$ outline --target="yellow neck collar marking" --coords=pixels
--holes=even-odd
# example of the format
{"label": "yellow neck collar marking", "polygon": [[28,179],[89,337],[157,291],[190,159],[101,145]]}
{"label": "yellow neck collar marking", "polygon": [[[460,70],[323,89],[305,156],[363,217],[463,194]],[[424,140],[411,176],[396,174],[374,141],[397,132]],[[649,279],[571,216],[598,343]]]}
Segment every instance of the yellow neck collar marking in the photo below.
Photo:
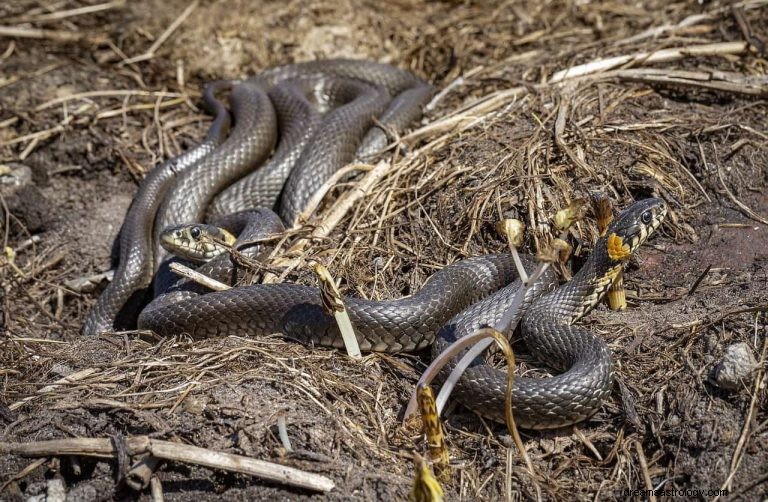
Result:
{"label": "yellow neck collar marking", "polygon": [[607,251],[610,258],[619,261],[628,258],[631,254],[629,245],[625,244],[622,238],[614,233],[609,235],[607,242]]}
{"label": "yellow neck collar marking", "polygon": [[228,246],[232,246],[236,243],[237,237],[231,233],[223,229],[221,229],[222,239]]}

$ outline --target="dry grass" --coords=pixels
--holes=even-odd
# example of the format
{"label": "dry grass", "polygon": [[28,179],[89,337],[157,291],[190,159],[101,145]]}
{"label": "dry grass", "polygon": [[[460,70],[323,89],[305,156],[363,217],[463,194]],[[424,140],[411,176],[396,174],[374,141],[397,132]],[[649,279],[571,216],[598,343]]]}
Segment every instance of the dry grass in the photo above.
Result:
{"label": "dry grass", "polygon": [[[759,474],[766,447],[765,375],[758,372],[743,393],[729,396],[706,383],[708,368],[730,342],[749,341],[765,366],[766,295],[759,283],[759,259],[740,270],[716,266],[691,295],[690,286],[704,269],[661,260],[667,251],[694,251],[703,245],[703,225],[716,214],[749,228],[766,218],[767,108],[766,59],[755,48],[766,36],[767,2],[743,2],[741,10],[712,4],[694,10],[688,2],[646,2],[642,8],[609,2],[511,2],[492,8],[481,3],[354,3],[341,1],[321,6],[299,1],[258,5],[246,1],[222,4],[148,2],[135,5],[64,2],[50,9],[31,4],[0,7],[7,28],[24,29],[29,37],[0,38],[0,161],[34,165],[44,195],[66,214],[49,222],[39,242],[25,246],[27,219],[4,210],[3,245],[17,250],[14,259],[0,258],[3,319],[0,350],[2,440],[114,434],[146,434],[278,461],[334,477],[340,489],[330,497],[402,498],[410,491],[412,450],[425,451],[418,437],[400,428],[398,417],[424,364],[416,357],[367,356],[357,363],[333,351],[308,349],[279,339],[141,340],[129,333],[85,341],[76,335],[93,294],[74,292],[70,280],[104,268],[108,243],[101,226],[120,222],[104,189],[117,193],[163,158],[174,155],[201,137],[206,119],[195,107],[202,82],[307,57],[359,56],[393,61],[428,78],[444,90],[421,125],[400,139],[396,153],[374,169],[332,189],[316,213],[324,226],[289,262],[275,261],[285,279],[313,282],[309,261],[326,263],[348,294],[387,299],[416,291],[435,270],[464,257],[506,249],[492,225],[508,215],[527,222],[529,250],[552,237],[550,215],[576,198],[603,190],[621,205],[639,196],[662,196],[672,209],[650,254],[654,272],[628,279],[630,312],[616,316],[599,311],[589,322],[612,344],[627,399],[614,398],[593,420],[573,430],[524,434],[537,476],[533,480],[499,427],[457,410],[446,423],[454,471],[449,497],[500,498],[509,486],[525,498],[535,497],[538,486],[546,499],[597,498],[624,488],[717,488],[725,484],[749,498],[767,494]],[[161,480],[212,498],[229,487],[231,496],[296,496],[240,478],[168,466]],[[577,256],[585,256],[598,230],[582,222],[571,232]],[[275,425],[283,414],[295,453],[285,453]],[[306,237],[311,227],[281,243],[276,258]],[[15,457],[0,461],[11,475],[23,467]],[[100,242],[97,250],[80,251],[89,237]],[[348,190],[370,184],[351,201]],[[50,384],[74,373],[75,381]],[[523,369],[535,359],[521,355]],[[72,486],[90,482],[74,476]]]}

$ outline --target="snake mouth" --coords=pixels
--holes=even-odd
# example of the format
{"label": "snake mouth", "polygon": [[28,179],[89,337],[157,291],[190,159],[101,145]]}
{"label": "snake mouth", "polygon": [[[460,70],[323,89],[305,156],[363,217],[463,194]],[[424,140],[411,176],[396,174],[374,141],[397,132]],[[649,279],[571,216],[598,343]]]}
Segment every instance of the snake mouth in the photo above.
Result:
{"label": "snake mouth", "polygon": [[165,231],[160,236],[160,242],[163,248],[169,252],[181,258],[197,261],[199,261],[200,252],[198,251],[199,245],[179,231]]}
{"label": "snake mouth", "polygon": [[211,225],[189,224],[191,225],[180,225],[167,228],[160,235],[160,243],[164,249],[178,257],[197,262],[204,262],[209,261],[227,251],[229,246],[234,242],[235,238],[227,231]]}
{"label": "snake mouth", "polygon": [[637,202],[619,214],[615,221],[611,224],[607,233],[609,237],[609,246],[615,249],[620,248],[622,252],[617,252],[609,248],[609,255],[615,259],[626,258],[648,239],[661,224],[668,213],[667,205],[663,199],[657,198],[649,198]]}

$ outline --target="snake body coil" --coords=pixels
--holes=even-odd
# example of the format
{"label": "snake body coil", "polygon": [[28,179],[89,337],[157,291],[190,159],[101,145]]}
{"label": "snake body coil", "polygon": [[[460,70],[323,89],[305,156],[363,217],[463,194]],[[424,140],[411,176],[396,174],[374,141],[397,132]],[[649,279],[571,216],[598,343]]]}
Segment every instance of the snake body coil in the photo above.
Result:
{"label": "snake body coil", "polygon": [[[513,413],[518,426],[535,429],[558,427],[578,422],[593,414],[610,392],[614,369],[608,348],[603,340],[590,332],[573,324],[597,305],[628,258],[660,224],[666,215],[666,206],[661,199],[645,199],[634,204],[621,213],[595,245],[591,255],[576,275],[566,284],[553,290],[552,283],[546,280],[539,282],[529,293],[526,302],[531,306],[522,309],[522,337],[531,353],[538,359],[561,374],[541,379],[515,377],[512,397]],[[507,373],[491,367],[478,358],[466,371],[453,392],[454,397],[478,413],[498,421],[504,421]],[[475,304],[452,319],[441,329],[433,348],[435,355],[460,338],[476,332],[481,327],[495,325],[510,307],[520,283],[516,282]],[[610,243],[622,243],[622,253],[612,253]],[[463,354],[445,368],[444,375],[451,371]]]}
{"label": "snake body coil", "polygon": [[[573,279],[559,288],[553,272],[546,272],[527,292],[517,318],[522,317],[522,336],[531,353],[561,374],[543,379],[515,378],[513,390],[513,410],[516,423],[525,428],[554,428],[584,420],[596,411],[610,392],[614,370],[608,348],[602,340],[588,331],[573,324],[598,303],[628,258],[660,224],[666,213],[666,206],[661,199],[646,199],[634,204],[621,213],[595,245],[593,252]],[[432,344],[434,356],[440,353],[450,344],[488,325],[495,325],[510,308],[520,286],[512,258],[508,255],[489,255],[462,260],[439,271],[413,296],[393,301],[373,301],[351,298],[343,299],[363,351],[412,352]],[[167,336],[185,334],[198,338],[220,335],[257,336],[279,332],[291,339],[307,344],[343,348],[343,342],[334,318],[324,309],[318,288],[292,284],[254,285],[201,295],[200,285],[181,281],[186,294],[176,297],[175,303],[155,302],[142,312],[139,322],[142,328]],[[454,390],[454,396],[469,408],[491,419],[503,422],[507,374],[488,365],[479,357],[466,372]],[[256,216],[250,229],[242,231],[240,241],[257,240],[268,225],[258,225],[261,216]],[[534,262],[528,257],[524,263],[530,271]],[[455,367],[455,361],[444,370],[443,377]],[[218,272],[206,268],[206,273],[219,278]],[[236,232],[245,225],[229,226]]]}
{"label": "snake body coil", "polygon": [[[157,236],[168,225],[214,219],[240,236],[233,247],[250,256],[259,249],[251,243],[296,222],[307,201],[328,176],[353,159],[363,157],[386,145],[386,134],[374,125],[374,116],[384,125],[399,130],[420,113],[420,106],[429,98],[431,88],[408,73],[375,63],[342,60],[291,65],[269,71],[232,87],[234,131],[220,147],[181,173],[158,213]],[[604,341],[572,324],[596,305],[630,254],[648,237],[663,219],[667,208],[660,199],[648,199],[632,205],[614,221],[584,266],[569,283],[558,289],[553,273],[546,273],[525,295],[522,324],[523,337],[530,350],[562,374],[542,379],[516,378],[513,399],[517,424],[531,428],[557,427],[582,420],[596,411],[609,392],[614,370]],[[496,323],[510,306],[519,286],[512,258],[506,255],[491,255],[463,260],[439,271],[413,296],[391,301],[370,301],[350,297],[344,300],[362,350],[396,352],[417,350],[433,344],[436,352],[483,326]],[[235,334],[239,336],[278,333],[308,344],[338,347],[344,346],[334,318],[324,310],[319,289],[295,284],[251,285],[207,294],[199,285],[181,280],[141,311],[137,325],[163,335],[187,334],[196,337]],[[476,359],[455,390],[460,401],[489,418],[503,420],[506,375]],[[234,284],[237,267],[226,253],[203,266],[202,272],[214,278]],[[201,227],[188,225],[164,231],[161,239],[181,240],[188,245],[200,244]],[[278,122],[280,142],[264,169],[253,172],[253,164],[263,164],[273,147]],[[265,208],[238,213],[253,204],[277,205],[280,217]]]}
{"label": "snake body coil", "polygon": [[119,237],[119,263],[114,278],[89,312],[82,330],[84,334],[91,335],[110,330],[123,324],[123,318],[135,318],[145,290],[151,283],[156,264],[153,242],[153,221],[163,199],[172,186],[176,175],[197,164],[223,142],[230,127],[230,117],[225,107],[213,95],[221,89],[223,83],[213,83],[207,87],[204,98],[205,107],[216,116],[206,137],[201,144],[185,153],[158,166],[147,175],[127,212]]}
{"label": "snake body coil", "polygon": [[[270,208],[280,195],[280,213],[287,225],[293,225],[302,206],[328,176],[354,159],[356,152],[352,145],[358,142],[358,156],[367,155],[387,145],[387,135],[380,127],[373,127],[375,118],[384,127],[400,130],[421,113],[421,108],[432,94],[432,88],[409,72],[374,62],[341,59],[293,64],[271,69],[245,81],[215,82],[206,89],[205,103],[217,115],[208,135],[201,145],[154,169],[143,182],[124,220],[120,241],[120,261],[113,280],[87,315],[82,331],[86,335],[134,327],[137,312],[157,270],[167,255],[159,243],[160,231],[172,225],[205,220],[207,210],[213,219],[234,210],[249,207],[240,195],[256,186],[270,185],[251,201],[264,203]],[[230,97],[234,126],[228,137],[230,117],[214,94],[228,88],[232,90]],[[265,172],[259,169],[249,176],[271,153],[279,134],[281,141]],[[168,272],[161,271],[162,278],[156,281],[156,292],[164,291]],[[328,126],[321,135],[314,135],[308,126]],[[226,191],[240,180],[243,185]]]}

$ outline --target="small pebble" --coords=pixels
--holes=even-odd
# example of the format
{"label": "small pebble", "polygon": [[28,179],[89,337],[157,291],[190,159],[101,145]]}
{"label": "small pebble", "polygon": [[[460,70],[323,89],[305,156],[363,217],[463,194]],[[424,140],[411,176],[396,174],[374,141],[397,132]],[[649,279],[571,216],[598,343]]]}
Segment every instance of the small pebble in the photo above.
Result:
{"label": "small pebble", "polygon": [[738,389],[743,387],[748,384],[748,380],[757,365],[751,349],[747,343],[741,342],[732,345],[727,348],[725,355],[721,361],[714,367],[710,379],[714,385],[724,389]]}
{"label": "small pebble", "polygon": [[498,440],[506,447],[511,447],[515,445],[513,438],[508,434],[502,434],[498,436]]}
{"label": "small pebble", "polygon": [[2,185],[16,188],[28,185],[32,182],[32,170],[27,166],[19,164],[0,164],[0,185]]}
{"label": "small pebble", "polygon": [[63,363],[55,363],[51,368],[50,372],[57,376],[61,377],[65,377],[73,373],[72,368],[67,365]]}
{"label": "small pebble", "polygon": [[29,167],[19,164],[0,164],[0,196],[4,201],[0,208],[0,221],[7,219],[6,210],[15,216],[12,222],[13,234],[22,230],[14,223],[18,221],[23,229],[23,234],[34,233],[45,229],[52,219],[50,204],[39,189],[32,181],[32,172]]}

